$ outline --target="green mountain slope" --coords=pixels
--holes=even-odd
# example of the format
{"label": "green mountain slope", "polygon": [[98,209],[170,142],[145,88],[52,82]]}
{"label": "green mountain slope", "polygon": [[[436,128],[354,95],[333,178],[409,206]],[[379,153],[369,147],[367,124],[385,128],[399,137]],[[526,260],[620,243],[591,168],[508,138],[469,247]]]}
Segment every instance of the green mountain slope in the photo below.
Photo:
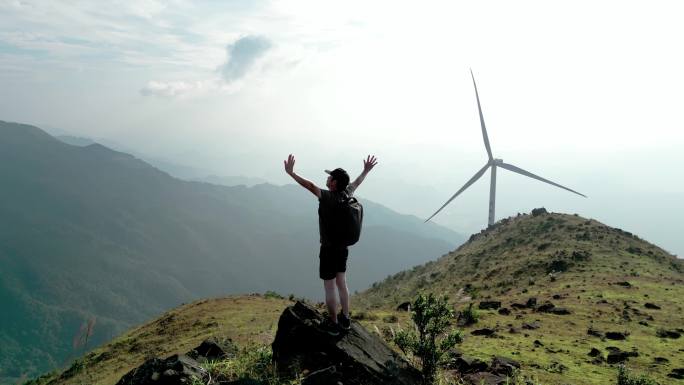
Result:
{"label": "green mountain slope", "polygon": [[[73,352],[72,341],[83,323],[95,316],[96,324],[91,343],[100,344],[130,327],[180,303],[228,293],[262,292],[270,290],[312,297],[322,295],[317,273],[318,236],[315,198],[296,186],[229,187],[178,180],[129,155],[96,144],[80,147],[60,142],[36,127],[0,121],[0,296],[3,306],[0,321],[0,381],[11,382],[25,373],[32,374],[62,365]],[[452,248],[463,238],[439,226],[425,227],[418,218],[396,214],[371,202],[365,202],[367,213],[363,240],[351,250],[350,283],[352,290],[364,288],[388,274],[425,261]]]}
{"label": "green mountain slope", "polygon": [[[417,292],[426,291],[449,294],[457,310],[463,310],[473,303],[476,309],[481,301],[499,301],[511,314],[502,314],[495,310],[481,310],[479,323],[465,328],[467,337],[462,347],[467,354],[487,359],[494,354],[505,355],[522,362],[524,367],[544,384],[614,384],[615,368],[606,363],[610,349],[639,354],[627,358],[626,365],[655,378],[662,384],[675,383],[666,375],[674,368],[684,368],[684,338],[674,338],[676,334],[684,334],[684,263],[660,248],[624,231],[573,215],[542,213],[538,215],[524,215],[500,221],[491,228],[473,236],[467,243],[439,259],[396,274],[354,297],[355,302],[373,311],[393,312],[397,305],[414,297]],[[470,334],[483,328],[495,332],[489,338]],[[621,337],[608,332],[626,333],[625,340],[610,339]],[[588,356],[593,347],[599,351],[598,358]],[[549,302],[557,309],[539,307]]]}

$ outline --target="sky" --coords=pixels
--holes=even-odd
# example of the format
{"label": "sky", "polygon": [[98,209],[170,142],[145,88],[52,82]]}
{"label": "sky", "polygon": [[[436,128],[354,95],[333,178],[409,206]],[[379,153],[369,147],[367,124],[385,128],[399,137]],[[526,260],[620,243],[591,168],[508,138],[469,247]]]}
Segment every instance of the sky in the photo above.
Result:
{"label": "sky", "polygon": [[[257,177],[278,184],[293,183],[283,171],[282,162],[290,152],[296,155],[296,171],[323,186],[326,168],[345,167],[354,177],[367,154],[375,154],[380,162],[358,193],[401,212],[427,218],[487,162],[470,72],[474,73],[494,156],[589,196],[585,198],[500,169],[497,187],[497,219],[543,206],[552,211],[578,213],[633,232],[675,254],[684,255],[680,219],[684,211],[684,182],[681,171],[684,160],[684,75],[682,7],[677,1],[577,1],[568,3],[537,1],[419,1],[152,1],[42,1],[0,0],[0,119],[60,129],[77,136],[108,139],[141,153],[218,174]],[[469,235],[486,226],[489,173],[440,212],[433,220]]]}

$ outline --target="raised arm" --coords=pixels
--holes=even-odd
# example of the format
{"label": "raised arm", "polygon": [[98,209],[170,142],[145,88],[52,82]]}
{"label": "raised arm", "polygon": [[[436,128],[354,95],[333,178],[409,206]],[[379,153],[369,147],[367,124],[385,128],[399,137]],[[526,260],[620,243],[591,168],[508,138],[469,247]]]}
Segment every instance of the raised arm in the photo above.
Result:
{"label": "raised arm", "polygon": [[351,183],[354,189],[358,188],[361,183],[362,183],[366,176],[373,168],[377,164],[377,160],[375,156],[368,155],[366,159],[363,160],[364,165],[362,173]]}
{"label": "raised arm", "polygon": [[284,162],[285,172],[292,177],[295,181],[318,197],[319,199],[321,195],[321,189],[312,182],[296,174],[294,171],[295,158],[291,153]]}

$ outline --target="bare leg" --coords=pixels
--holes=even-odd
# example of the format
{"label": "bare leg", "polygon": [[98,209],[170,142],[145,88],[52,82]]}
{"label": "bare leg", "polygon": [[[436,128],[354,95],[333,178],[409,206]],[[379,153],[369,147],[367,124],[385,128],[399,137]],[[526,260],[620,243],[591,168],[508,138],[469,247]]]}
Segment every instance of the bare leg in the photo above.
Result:
{"label": "bare leg", "polygon": [[325,300],[327,307],[329,316],[332,322],[337,323],[337,305],[335,289],[335,279],[331,279],[329,280],[324,280],[325,296]]}
{"label": "bare leg", "polygon": [[339,296],[343,314],[347,317],[349,317],[349,295],[346,281],[346,277],[344,272],[338,272],[335,280],[338,292],[339,292]]}

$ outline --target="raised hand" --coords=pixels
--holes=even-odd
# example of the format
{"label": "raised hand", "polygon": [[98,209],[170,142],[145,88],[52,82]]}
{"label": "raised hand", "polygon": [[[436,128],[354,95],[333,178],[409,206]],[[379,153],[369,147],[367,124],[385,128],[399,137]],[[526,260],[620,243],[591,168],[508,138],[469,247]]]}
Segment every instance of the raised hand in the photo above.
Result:
{"label": "raised hand", "polygon": [[293,155],[291,154],[289,154],[288,159],[284,161],[284,164],[285,172],[290,175],[294,172],[295,159]]}
{"label": "raised hand", "polygon": [[371,171],[374,166],[377,165],[377,160],[375,156],[368,155],[368,157],[363,161],[364,163],[364,172],[368,172]]}

